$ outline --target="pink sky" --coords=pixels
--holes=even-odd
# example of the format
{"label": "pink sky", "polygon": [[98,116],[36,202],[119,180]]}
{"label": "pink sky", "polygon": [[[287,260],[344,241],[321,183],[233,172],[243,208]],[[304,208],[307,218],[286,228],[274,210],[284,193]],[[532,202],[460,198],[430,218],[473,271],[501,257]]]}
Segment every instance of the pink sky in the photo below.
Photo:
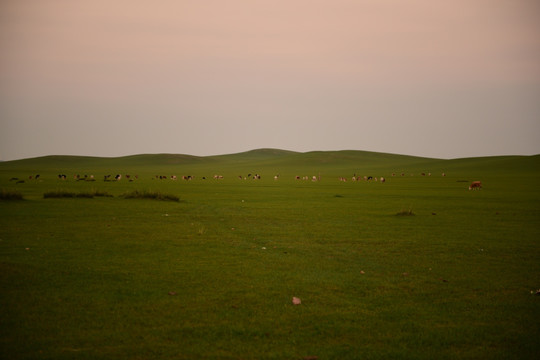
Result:
{"label": "pink sky", "polygon": [[358,149],[447,158],[484,155],[540,153],[540,4],[533,0],[465,0],[445,1],[423,0],[375,0],[201,1],[4,0],[0,5],[0,160],[55,154],[73,154],[107,156],[164,152],[203,155],[237,152],[260,147],[275,147],[298,151]]}

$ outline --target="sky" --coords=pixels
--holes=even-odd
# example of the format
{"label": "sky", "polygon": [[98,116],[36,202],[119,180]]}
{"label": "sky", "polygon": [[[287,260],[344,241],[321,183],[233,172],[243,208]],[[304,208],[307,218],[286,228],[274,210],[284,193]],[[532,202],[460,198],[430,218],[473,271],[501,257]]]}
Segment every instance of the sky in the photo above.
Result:
{"label": "sky", "polygon": [[80,155],[112,157],[151,153],[171,153],[203,156],[235,153],[260,148],[276,148],[304,152],[318,150],[364,150],[448,159],[491,155],[531,155],[540,153],[540,1],[529,0],[151,0],[0,0],[0,161],[51,155]]}

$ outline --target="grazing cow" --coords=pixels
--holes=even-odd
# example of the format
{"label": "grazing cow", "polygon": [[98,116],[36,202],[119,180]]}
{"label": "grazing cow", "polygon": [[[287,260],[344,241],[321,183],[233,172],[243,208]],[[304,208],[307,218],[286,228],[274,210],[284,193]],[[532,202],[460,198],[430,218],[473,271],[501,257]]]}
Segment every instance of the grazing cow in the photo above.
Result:
{"label": "grazing cow", "polygon": [[116,182],[117,181],[121,180],[122,176],[119,174],[118,173],[115,177]]}
{"label": "grazing cow", "polygon": [[368,176],[367,178],[368,182],[369,180],[373,180],[373,176]]}
{"label": "grazing cow", "polygon": [[472,189],[476,190],[476,189],[480,190],[482,187],[481,181],[474,181],[470,184],[469,189],[470,190],[474,190]]}
{"label": "grazing cow", "polygon": [[171,180],[177,180],[177,176],[176,175],[172,175],[171,178]]}
{"label": "grazing cow", "polygon": [[380,180],[380,182],[384,183],[386,181],[384,177],[381,177]]}
{"label": "grazing cow", "polygon": [[297,180],[300,180],[302,178],[299,176],[295,176],[296,181]]}

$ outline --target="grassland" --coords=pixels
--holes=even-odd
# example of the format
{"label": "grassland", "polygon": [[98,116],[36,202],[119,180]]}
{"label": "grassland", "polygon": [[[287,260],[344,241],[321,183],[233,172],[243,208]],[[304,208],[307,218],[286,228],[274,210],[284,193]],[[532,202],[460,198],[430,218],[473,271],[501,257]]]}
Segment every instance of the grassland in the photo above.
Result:
{"label": "grassland", "polygon": [[[538,358],[540,354],[540,297],[533,293],[540,288],[540,156],[512,156],[443,160],[354,151],[299,153],[265,149],[234,155],[207,157],[162,154],[114,158],[56,156],[0,163],[0,187],[5,194],[21,194],[23,199],[0,200],[0,359],[306,359],[419,359]],[[124,197],[133,193],[170,195],[179,201]],[[101,194],[106,196],[44,198],[44,193]],[[387,181],[351,181],[352,175],[385,177]],[[468,191],[469,181],[482,180],[483,190]],[[320,182],[295,180],[295,176],[320,176]],[[123,174],[121,181],[104,181],[104,175]],[[238,178],[260,173],[260,180]],[[292,305],[292,296],[300,298],[302,305]],[[189,182],[180,177],[194,176]]]}

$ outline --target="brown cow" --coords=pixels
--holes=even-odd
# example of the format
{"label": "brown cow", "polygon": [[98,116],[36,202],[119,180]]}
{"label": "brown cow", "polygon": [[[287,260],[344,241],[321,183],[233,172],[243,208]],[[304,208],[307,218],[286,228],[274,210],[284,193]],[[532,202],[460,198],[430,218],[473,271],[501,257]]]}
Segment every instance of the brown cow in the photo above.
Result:
{"label": "brown cow", "polygon": [[480,190],[482,187],[481,181],[474,181],[470,184],[469,189],[469,190],[476,189]]}

